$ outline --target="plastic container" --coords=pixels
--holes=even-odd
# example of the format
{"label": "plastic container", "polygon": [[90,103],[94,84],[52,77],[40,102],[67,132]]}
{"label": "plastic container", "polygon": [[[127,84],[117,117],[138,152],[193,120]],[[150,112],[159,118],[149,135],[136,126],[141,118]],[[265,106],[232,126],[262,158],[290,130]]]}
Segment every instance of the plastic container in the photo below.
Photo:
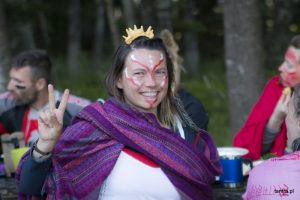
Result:
{"label": "plastic container", "polygon": [[13,149],[11,152],[12,158],[14,169],[16,169],[22,156],[29,150],[29,147],[21,147],[19,148]]}

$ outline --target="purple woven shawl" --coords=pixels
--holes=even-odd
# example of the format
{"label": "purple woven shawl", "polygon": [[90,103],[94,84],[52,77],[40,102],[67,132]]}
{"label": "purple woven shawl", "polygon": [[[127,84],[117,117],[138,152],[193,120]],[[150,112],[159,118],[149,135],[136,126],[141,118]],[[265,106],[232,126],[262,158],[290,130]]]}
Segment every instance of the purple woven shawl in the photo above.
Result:
{"label": "purple woven shawl", "polygon": [[53,158],[53,178],[48,178],[47,183],[48,199],[53,198],[60,199],[64,198],[77,199],[98,199],[100,190],[102,184],[114,166],[124,146],[129,147],[147,156],[159,164],[166,175],[183,196],[187,199],[212,199],[212,190],[211,185],[220,171],[220,167],[218,155],[215,147],[211,139],[207,133],[201,132],[200,137],[204,147],[204,151],[186,141],[169,129],[161,127],[156,118],[153,114],[139,112],[125,105],[118,103],[115,99],[111,98],[102,105],[97,102],[87,107],[81,112],[77,116],[74,120],[72,125],[64,132],[56,146]]}

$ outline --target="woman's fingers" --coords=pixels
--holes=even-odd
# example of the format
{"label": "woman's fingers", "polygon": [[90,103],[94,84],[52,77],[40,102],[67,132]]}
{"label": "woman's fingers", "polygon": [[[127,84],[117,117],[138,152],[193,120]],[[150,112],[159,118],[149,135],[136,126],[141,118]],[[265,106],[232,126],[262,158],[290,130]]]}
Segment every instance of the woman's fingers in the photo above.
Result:
{"label": "woman's fingers", "polygon": [[50,83],[48,86],[49,102],[49,107],[51,112],[53,112],[55,109],[56,108],[55,104],[56,102],[54,93],[54,89],[52,85]]}
{"label": "woman's fingers", "polygon": [[60,129],[62,127],[62,123],[60,122],[59,121],[55,113],[53,112],[51,112],[49,118],[49,124],[50,126],[48,127],[52,128],[56,128]]}
{"label": "woman's fingers", "polygon": [[282,93],[282,98],[283,96],[282,100],[282,104],[286,106],[288,103],[291,97],[290,93],[286,94],[287,93]]}
{"label": "woman's fingers", "polygon": [[58,109],[63,113],[65,112],[67,106],[69,95],[69,91],[67,88],[64,92],[63,96]]}
{"label": "woman's fingers", "polygon": [[288,103],[289,102],[291,98],[291,94],[289,92],[287,95],[286,93],[286,97],[285,101]]}
{"label": "woman's fingers", "polygon": [[288,111],[288,106],[290,102],[291,98],[291,95],[289,94],[287,94],[284,102],[285,110],[286,115]]}
{"label": "woman's fingers", "polygon": [[44,111],[41,111],[39,115],[39,119],[38,117],[39,122],[40,122],[45,125],[49,124],[48,123],[48,119],[47,116]]}
{"label": "woman's fingers", "polygon": [[[52,85],[50,84],[48,85],[49,101],[49,107],[51,112],[55,112],[54,111],[56,108],[56,102],[55,98],[54,89]],[[63,96],[58,109],[63,113],[65,112],[67,106],[69,95],[69,91],[67,88],[64,92]]]}

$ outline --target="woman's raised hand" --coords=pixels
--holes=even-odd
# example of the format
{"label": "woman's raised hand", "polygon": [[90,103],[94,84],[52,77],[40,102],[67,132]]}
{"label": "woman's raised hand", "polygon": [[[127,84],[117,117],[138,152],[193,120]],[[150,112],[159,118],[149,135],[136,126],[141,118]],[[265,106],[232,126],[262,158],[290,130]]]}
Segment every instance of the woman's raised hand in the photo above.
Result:
{"label": "woman's raised hand", "polygon": [[49,108],[40,112],[38,123],[39,136],[39,140],[37,144],[38,149],[39,149],[44,152],[51,152],[54,148],[54,147],[62,132],[63,128],[63,117],[66,109],[69,96],[69,90],[67,89],[65,90],[61,101],[57,109],[56,106],[56,102],[53,85],[49,84],[48,86],[49,102]]}
{"label": "woman's raised hand", "polygon": [[288,109],[288,105],[291,98],[291,94],[289,91],[288,93],[283,91],[279,100],[278,101],[276,106],[267,124],[268,128],[278,131],[279,131],[282,124],[287,114]]}

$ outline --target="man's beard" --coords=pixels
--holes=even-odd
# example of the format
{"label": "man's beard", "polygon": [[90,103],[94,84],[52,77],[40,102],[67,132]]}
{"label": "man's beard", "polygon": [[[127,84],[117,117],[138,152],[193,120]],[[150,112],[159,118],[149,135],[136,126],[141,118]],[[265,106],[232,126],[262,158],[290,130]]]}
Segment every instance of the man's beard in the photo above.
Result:
{"label": "man's beard", "polygon": [[24,94],[17,98],[16,103],[18,105],[30,105],[34,104],[37,101],[38,97],[37,99],[38,95],[38,91],[34,91],[30,96],[32,98],[28,98],[28,95],[27,98],[24,98],[25,95]]}

